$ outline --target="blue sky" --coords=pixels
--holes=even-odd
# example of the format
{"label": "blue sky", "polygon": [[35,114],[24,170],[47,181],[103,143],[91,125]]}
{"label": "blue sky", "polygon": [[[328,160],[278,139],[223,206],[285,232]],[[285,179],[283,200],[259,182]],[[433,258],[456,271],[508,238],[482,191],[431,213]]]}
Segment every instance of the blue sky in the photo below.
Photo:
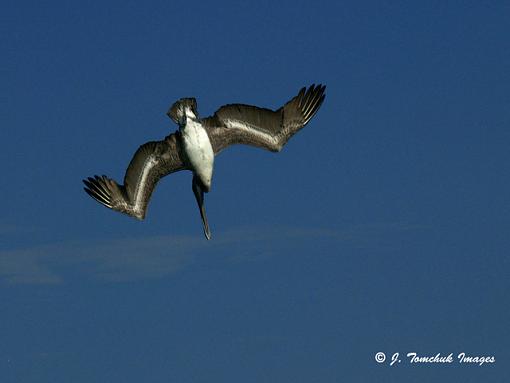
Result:
{"label": "blue sky", "polygon": [[[510,6],[504,2],[266,2],[81,2],[20,2],[2,4],[2,120],[0,161],[4,165],[0,193],[3,203],[0,225],[0,382],[9,382],[452,382],[500,382],[508,375],[510,310],[508,304],[509,279],[510,99]],[[188,172],[165,177],[154,193],[145,222],[139,222],[101,207],[82,191],[81,178],[99,173],[119,180],[139,144],[164,137],[176,128],[164,113],[177,98],[196,96],[200,115],[208,116],[225,103],[238,102],[277,108],[310,83],[326,83],[328,97],[316,117],[278,155],[248,147],[232,147],[216,158],[213,188],[205,199],[214,240],[204,240]],[[394,353],[495,355],[496,363],[485,366],[377,364],[373,356],[379,351]]]}

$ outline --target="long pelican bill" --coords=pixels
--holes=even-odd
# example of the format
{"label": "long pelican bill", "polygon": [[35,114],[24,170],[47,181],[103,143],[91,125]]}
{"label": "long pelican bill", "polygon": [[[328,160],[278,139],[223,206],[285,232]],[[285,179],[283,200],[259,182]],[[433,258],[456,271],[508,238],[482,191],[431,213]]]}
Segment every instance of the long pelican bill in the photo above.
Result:
{"label": "long pelican bill", "polygon": [[200,211],[201,218],[203,223],[204,234],[207,240],[211,240],[211,234],[209,226],[205,209],[204,198],[204,191],[200,184],[198,177],[194,175],[192,182],[192,188],[197,201],[198,206]]}

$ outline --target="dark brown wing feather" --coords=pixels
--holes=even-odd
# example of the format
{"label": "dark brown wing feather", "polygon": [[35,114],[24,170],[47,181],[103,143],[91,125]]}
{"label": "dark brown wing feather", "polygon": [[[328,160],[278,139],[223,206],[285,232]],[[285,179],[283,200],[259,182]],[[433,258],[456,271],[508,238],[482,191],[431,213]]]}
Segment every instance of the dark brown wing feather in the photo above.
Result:
{"label": "dark brown wing feather", "polygon": [[202,120],[203,125],[205,126],[212,144],[215,155],[230,145],[239,144],[251,145],[273,151],[280,151],[290,138],[307,124],[319,109],[325,97],[325,86],[319,85],[312,85],[307,89],[303,87],[296,96],[282,107],[275,111],[248,105],[238,104],[231,104],[223,106],[212,116]]}
{"label": "dark brown wing feather", "polygon": [[140,219],[144,218],[151,195],[158,181],[164,176],[177,171],[187,169],[184,159],[184,155],[178,131],[161,141],[149,142],[139,147],[128,166],[124,179],[124,185],[119,185],[113,180],[105,176],[95,176],[82,181],[86,184],[84,190],[97,201],[107,207]]}

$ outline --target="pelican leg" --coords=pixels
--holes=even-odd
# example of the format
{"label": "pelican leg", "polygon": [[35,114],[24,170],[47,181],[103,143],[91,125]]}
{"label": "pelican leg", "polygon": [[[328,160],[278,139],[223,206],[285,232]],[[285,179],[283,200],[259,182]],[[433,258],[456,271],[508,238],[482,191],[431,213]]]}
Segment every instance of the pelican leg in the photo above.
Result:
{"label": "pelican leg", "polygon": [[211,233],[209,227],[205,210],[204,201],[204,189],[202,188],[200,180],[194,174],[192,184],[192,188],[197,201],[203,223],[205,237],[209,240],[211,239]]}

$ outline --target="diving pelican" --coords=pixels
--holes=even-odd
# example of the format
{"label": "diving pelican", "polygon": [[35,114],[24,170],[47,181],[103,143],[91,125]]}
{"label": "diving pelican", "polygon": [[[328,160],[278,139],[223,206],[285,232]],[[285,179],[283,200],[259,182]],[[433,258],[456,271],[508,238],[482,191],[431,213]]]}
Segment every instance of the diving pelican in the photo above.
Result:
{"label": "diving pelican", "polygon": [[111,209],[142,220],[145,216],[151,195],[157,183],[162,177],[181,170],[189,170],[193,172],[192,187],[200,212],[205,236],[209,241],[211,234],[204,206],[204,193],[210,192],[213,173],[214,157],[228,146],[236,144],[250,145],[278,153],[289,139],[309,122],[319,109],[325,97],[325,86],[319,85],[301,89],[297,95],[276,111],[243,104],[230,104],[220,107],[213,116],[202,118],[198,116],[196,98],[183,98],[175,102],[166,114],[178,125],[179,129],[162,140],[148,142],[139,147],[128,166],[122,186],[104,175],[91,177],[83,181],[86,187],[84,189],[90,196],[103,205]]}

